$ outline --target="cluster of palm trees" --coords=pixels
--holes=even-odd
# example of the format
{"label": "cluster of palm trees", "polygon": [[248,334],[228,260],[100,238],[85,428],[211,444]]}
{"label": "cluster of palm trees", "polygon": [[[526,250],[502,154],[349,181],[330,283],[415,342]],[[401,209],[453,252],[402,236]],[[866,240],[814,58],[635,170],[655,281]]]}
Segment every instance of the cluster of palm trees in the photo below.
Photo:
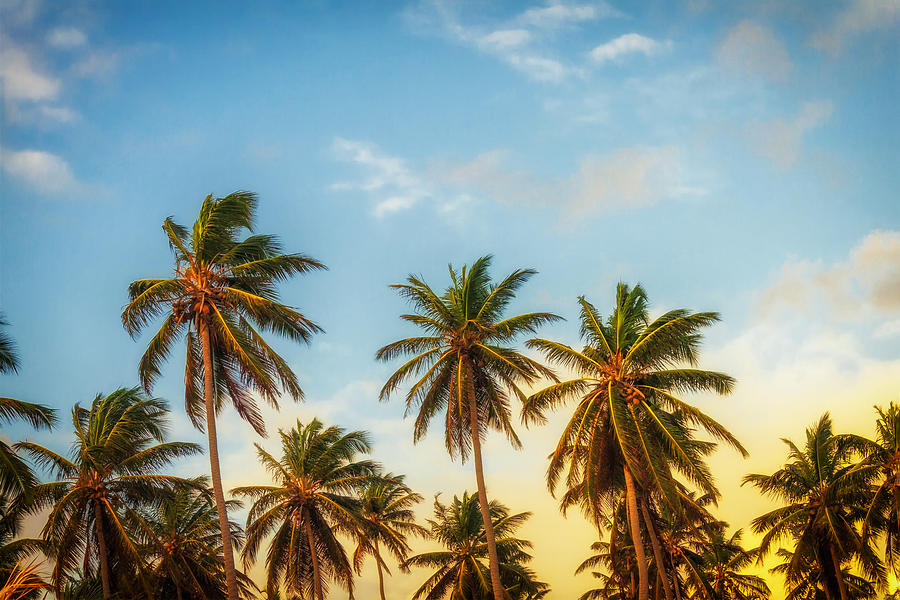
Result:
{"label": "cluster of palm trees", "polygon": [[[581,347],[537,337],[538,329],[562,318],[546,311],[507,315],[510,303],[535,271],[520,268],[499,281],[491,279],[489,255],[449,273],[449,283],[436,291],[419,276],[392,286],[413,308],[401,317],[421,332],[388,344],[375,353],[379,361],[404,360],[381,389],[381,401],[402,392],[417,442],[439,418],[450,457],[474,462],[476,494],[463,493],[444,505],[436,495],[428,527],[416,523],[414,508],[423,498],[372,458],[369,434],[312,421],[279,431],[280,457],[257,445],[258,459],[272,477],[272,484],[237,487],[226,500],[219,463],[216,418],[227,402],[261,436],[267,432],[258,399],[277,407],[282,393],[300,401],[304,392],[287,362],[265,341],[266,332],[307,344],[321,327],[278,298],[278,283],[325,266],[309,256],[284,253],[276,237],[253,233],[257,197],[238,191],[222,198],[207,197],[191,230],[166,218],[162,227],[176,259],[171,277],[134,280],[121,321],[132,337],[158,324],[138,367],[141,388],[122,388],[71,411],[75,443],[67,456],[32,442],[0,443],[0,585],[0,598],[33,598],[51,588],[57,598],[282,598],[324,599],[334,585],[353,597],[356,578],[368,558],[375,563],[382,600],[389,558],[403,571],[413,567],[433,570],[412,598],[432,600],[524,600],[548,597],[550,590],[529,567],[531,546],[515,532],[529,518],[488,497],[481,444],[493,429],[518,448],[514,409],[527,427],[543,424],[550,412],[570,405],[567,422],[550,457],[545,481],[564,511],[577,506],[599,537],[577,572],[592,571],[598,584],[581,598],[755,600],[771,595],[764,579],[747,571],[772,553],[782,561],[773,570],[785,576],[791,600],[874,598],[900,563],[900,406],[878,411],[878,439],[834,433],[827,415],[808,432],[805,447],[791,446],[787,464],[772,475],[749,475],[746,481],[785,505],[752,521],[760,547],[746,550],[741,535],[712,514],[720,493],[706,460],[721,442],[746,456],[743,445],[722,425],[682,398],[689,393],[729,394],[735,383],[730,376],[698,367],[702,330],[718,321],[718,314],[677,309],[651,319],[644,288],[618,284],[612,309],[605,317],[584,297],[579,298]],[[150,394],[178,340],[185,339],[185,411],[195,427],[207,434],[211,477],[179,477],[169,474],[177,460],[203,451],[198,445],[166,439],[167,404]],[[56,426],[54,409],[2,397],[0,420],[22,419],[38,430]],[[0,332],[0,371],[15,371],[19,363],[10,340]],[[20,537],[26,519],[46,519],[39,540]],[[411,538],[428,538],[444,549],[412,555]],[[264,561],[265,581],[260,590],[246,574],[259,558]],[[243,500],[250,510],[243,528],[229,518]],[[49,576],[30,558],[42,553],[49,558]],[[33,468],[51,477],[44,483]]]}

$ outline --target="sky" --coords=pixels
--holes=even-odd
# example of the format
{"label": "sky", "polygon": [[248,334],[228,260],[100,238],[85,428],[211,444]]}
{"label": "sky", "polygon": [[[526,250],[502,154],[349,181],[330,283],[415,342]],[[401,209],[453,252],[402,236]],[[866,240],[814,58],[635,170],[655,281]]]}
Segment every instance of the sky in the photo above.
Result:
{"label": "sky", "polygon": [[[710,461],[724,495],[717,513],[737,529],[773,505],[739,482],[747,472],[773,472],[786,457],[780,438],[802,439],[804,428],[829,410],[839,430],[872,434],[875,406],[900,400],[900,123],[900,2],[893,0],[814,2],[458,2],[115,2],[0,0],[0,86],[0,304],[23,358],[19,374],[0,378],[3,394],[60,408],[63,425],[52,434],[5,426],[3,436],[33,439],[65,451],[71,441],[66,417],[74,404],[137,382],[136,364],[149,338],[130,339],[119,321],[129,281],[170,273],[172,258],[160,227],[165,216],[190,225],[205,195],[249,189],[259,195],[258,231],[279,235],[286,249],[315,256],[330,268],[283,284],[281,297],[326,329],[309,347],[276,342],[298,374],[308,399],[267,413],[269,431],[314,418],[373,433],[376,458],[426,496],[418,514],[429,517],[434,493],[446,500],[475,486],[472,466],[450,462],[438,432],[414,447],[400,397],[379,404],[378,391],[396,365],[375,362],[378,347],[413,332],[397,317],[408,308],[387,286],[417,272],[436,288],[447,284],[447,264],[460,265],[493,253],[496,278],[520,266],[538,269],[511,310],[552,311],[567,318],[540,335],[577,345],[577,295],[609,313],[618,280],[645,285],[655,314],[677,307],[721,312],[722,322],[707,331],[701,364],[738,378],[731,396],[689,398],[732,430],[752,453],[747,461],[723,448]],[[515,452],[497,435],[484,445],[488,493],[515,510],[535,513],[521,534],[534,543],[534,568],[558,598],[574,598],[591,586],[590,575],[572,576],[595,534],[578,513],[562,517],[544,483],[545,465],[566,417],[564,408],[545,426],[521,432],[525,448]],[[260,439],[230,411],[220,418],[220,450],[225,488],[266,481],[252,444],[276,450],[274,438]],[[182,414],[183,355],[177,352],[153,392],[172,403],[171,437],[204,442]],[[387,598],[408,598],[427,574],[393,571]],[[359,598],[373,597],[377,584],[371,564],[357,583]],[[184,475],[208,472],[205,456],[176,466]],[[773,578],[774,599],[782,598],[781,583]]]}

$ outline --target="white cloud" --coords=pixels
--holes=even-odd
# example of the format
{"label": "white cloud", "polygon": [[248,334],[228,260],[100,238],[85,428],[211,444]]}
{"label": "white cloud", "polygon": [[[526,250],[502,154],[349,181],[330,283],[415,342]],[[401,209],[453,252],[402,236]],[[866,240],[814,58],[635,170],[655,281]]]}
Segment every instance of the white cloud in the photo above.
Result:
{"label": "white cloud", "polygon": [[334,190],[360,190],[368,192],[378,192],[387,196],[376,203],[374,211],[378,217],[411,208],[422,200],[431,196],[431,192],[423,181],[407,167],[403,159],[385,153],[372,144],[338,137],[333,141],[332,150],[340,161],[355,163],[360,166],[367,172],[367,176],[363,181],[338,183],[331,186]]}
{"label": "white cloud", "polygon": [[551,48],[553,31],[560,27],[612,16],[619,14],[603,3],[578,5],[555,2],[529,9],[503,22],[466,24],[459,18],[457,6],[446,0],[426,0],[405,11],[408,22],[420,33],[441,35],[499,59],[534,80],[544,82],[560,82],[572,76],[582,75],[583,70],[557,57]]}
{"label": "white cloud", "polygon": [[862,239],[850,252],[846,260],[827,265],[819,261],[791,259],[783,265],[775,281],[760,294],[757,303],[759,314],[766,317],[787,312],[794,314],[821,314],[851,322],[900,314],[900,231],[874,230]]}
{"label": "white cloud", "polygon": [[604,18],[620,16],[619,12],[606,3],[586,4],[568,4],[558,1],[551,1],[542,7],[527,9],[517,18],[516,22],[540,28],[554,28]]}
{"label": "white cloud", "polygon": [[503,51],[512,48],[521,46],[525,44],[531,39],[531,35],[528,30],[522,29],[507,29],[505,30],[497,30],[481,38],[480,43],[483,47],[493,49],[496,51]]}
{"label": "white cloud", "polygon": [[14,102],[23,100],[30,101],[51,100],[56,98],[60,90],[61,84],[59,79],[41,72],[35,68],[29,55],[22,49],[12,45],[7,45],[0,53],[0,79],[3,83],[3,93],[5,100]]}
{"label": "white cloud", "polygon": [[57,27],[50,32],[47,37],[47,42],[54,47],[64,49],[68,49],[84,45],[87,41],[86,35],[79,29],[72,27]]}
{"label": "white cloud", "polygon": [[839,13],[829,27],[816,33],[811,40],[812,45],[833,55],[837,55],[848,42],[852,38],[872,31],[891,27],[900,20],[900,3],[896,0],[852,0],[844,11]]}
{"label": "white cloud", "polygon": [[767,28],[752,21],[745,20],[730,30],[715,52],[716,59],[723,68],[741,75],[753,75],[779,82],[785,82],[793,71],[793,64],[783,43]]}
{"label": "white cloud", "polygon": [[42,194],[53,195],[75,191],[81,187],[74,176],[68,164],[60,157],[48,152],[37,150],[12,150],[5,148],[0,148],[0,165],[6,174]]}
{"label": "white cloud", "polygon": [[593,49],[590,54],[594,61],[600,63],[617,60],[626,54],[642,53],[648,56],[653,54],[659,50],[662,46],[659,42],[636,33],[628,33],[612,40]]}
{"label": "white cloud", "polygon": [[756,123],[751,126],[748,134],[752,147],[756,152],[772,161],[775,165],[781,168],[790,168],[797,162],[805,135],[812,130],[820,126],[828,120],[834,111],[832,101],[826,101],[805,102],[796,118],[788,120],[781,119],[762,123]]}

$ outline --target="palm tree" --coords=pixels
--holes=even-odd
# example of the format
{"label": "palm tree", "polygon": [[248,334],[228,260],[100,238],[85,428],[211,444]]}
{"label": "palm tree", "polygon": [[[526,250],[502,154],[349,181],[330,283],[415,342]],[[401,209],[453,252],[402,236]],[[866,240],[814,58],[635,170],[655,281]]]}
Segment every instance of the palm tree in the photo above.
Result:
{"label": "palm tree", "polygon": [[410,490],[404,483],[404,475],[384,474],[383,479],[370,482],[360,493],[360,521],[359,542],[353,559],[358,573],[361,569],[362,561],[366,555],[372,555],[376,562],[381,600],[385,600],[383,569],[389,573],[381,554],[382,546],[402,564],[406,559],[409,551],[408,536],[413,535],[427,536],[427,529],[415,523],[413,507],[422,500],[422,496]]}
{"label": "palm tree", "polygon": [[[37,480],[29,467],[6,442],[0,439],[0,496],[4,497],[25,492],[36,484]],[[24,420],[37,429],[51,429],[56,421],[56,411],[49,407],[0,396],[0,423],[9,423],[16,420]],[[0,312],[0,374],[18,372],[19,361],[14,342],[3,330],[8,323]]]}
{"label": "palm tree", "polygon": [[[165,401],[144,396],[138,388],[121,388],[106,396],[97,395],[87,410],[76,403],[72,415],[76,439],[69,458],[32,442],[21,442],[15,447],[29,454],[39,466],[52,470],[58,481],[36,485],[32,492],[31,511],[50,510],[43,534],[55,560],[52,579],[55,590],[60,591],[67,577],[74,575],[81,564],[85,577],[90,574],[92,564],[98,564],[105,599],[112,595],[115,581],[122,582],[133,568],[140,568],[143,560],[123,522],[127,508],[153,502],[166,495],[174,484],[188,484],[184,479],[159,473],[172,461],[202,451],[196,444],[165,441],[165,424],[168,412]],[[114,564],[123,566],[113,571]]]}
{"label": "palm tree", "polygon": [[[221,599],[227,595],[222,554],[221,536],[218,525],[217,509],[211,494],[205,487],[206,482],[200,478],[193,486],[177,486],[172,495],[141,510],[129,510],[129,523],[141,544],[140,554],[153,565],[155,598]],[[250,598],[253,586],[246,577],[238,574],[242,597]],[[238,525],[231,521],[231,539],[241,542],[244,534]],[[240,502],[230,501],[227,508],[234,510],[240,507]]]}
{"label": "palm tree", "polygon": [[[484,563],[487,553],[487,535],[478,498],[465,492],[462,497],[455,496],[450,504],[444,505],[435,497],[434,518],[428,520],[432,538],[442,544],[447,550],[422,553],[408,558],[404,566],[426,567],[435,570],[413,595],[413,600],[486,600],[493,597],[493,588],[487,585],[489,569]],[[508,508],[493,500],[489,507],[489,513],[497,539],[497,549],[504,593],[514,600],[539,597],[550,588],[546,584],[535,580],[534,574],[526,565],[532,558],[526,551],[531,547],[530,542],[514,537],[516,530],[530,517],[531,513],[510,514]]]}
{"label": "palm tree", "polygon": [[[684,309],[672,310],[650,322],[647,296],[640,284],[632,288],[621,282],[617,287],[615,309],[605,322],[585,297],[580,297],[581,336],[586,346],[580,351],[561,343],[544,339],[529,340],[528,347],[541,350],[550,361],[575,373],[575,378],[549,386],[529,397],[522,412],[525,422],[544,422],[545,412],[575,397],[579,402],[551,457],[547,475],[548,488],[554,492],[567,466],[566,483],[568,489],[562,500],[562,509],[578,504],[598,523],[604,507],[618,498],[624,482],[629,520],[639,574],[639,600],[647,600],[649,593],[649,571],[641,530],[641,518],[648,527],[645,494],[652,493],[663,503],[676,509],[687,502],[675,474],[680,474],[705,493],[718,494],[705,460],[715,445],[694,438],[695,427],[747,454],[739,442],[719,423],[675,395],[685,392],[714,392],[727,395],[735,383],[727,374],[697,369],[700,330],[720,320],[716,312],[693,313]],[[658,544],[650,531],[655,556],[659,558]],[[662,578],[669,599],[668,577]]]}
{"label": "palm tree", "polygon": [[843,566],[855,558],[871,580],[883,581],[884,573],[878,560],[863,542],[855,526],[863,520],[868,487],[865,483],[865,473],[853,469],[852,460],[857,441],[850,436],[834,435],[830,415],[826,412],[814,425],[806,430],[806,443],[802,448],[787,440],[783,440],[789,448],[788,460],[783,467],[771,475],[759,474],[747,475],[744,480],[760,489],[762,493],[782,502],[783,506],[754,519],[751,526],[756,533],[764,533],[759,550],[763,557],[770,552],[775,544],[786,538],[793,541],[792,560],[783,568],[788,585],[800,586],[807,577],[812,564],[819,573],[828,600],[849,600],[850,596]]}
{"label": "palm tree", "polygon": [[269,346],[258,330],[269,331],[306,344],[320,328],[300,313],[279,301],[276,284],[294,275],[326,267],[314,259],[300,254],[283,254],[278,239],[270,235],[251,235],[239,240],[242,229],[252,234],[257,198],[250,192],[235,192],[222,198],[206,197],[191,231],[167,217],[162,226],[175,257],[174,275],[169,278],[142,279],[129,284],[129,303],[121,314],[124,326],[133,338],[156,317],[168,314],[139,363],[140,378],[148,394],[176,339],[184,333],[187,347],[185,381],[186,411],[194,426],[208,435],[212,482],[222,538],[229,600],[238,600],[238,590],[229,525],[220,471],[215,418],[223,401],[229,398],[238,413],[262,436],[266,430],[251,389],[277,408],[279,386],[297,401],[303,397],[297,378],[286,361]]}
{"label": "palm tree", "polygon": [[756,558],[756,552],[745,550],[741,544],[742,530],[736,530],[729,538],[725,537],[724,528],[719,528],[705,544],[705,548],[697,562],[698,569],[693,586],[695,593],[692,597],[703,598],[710,600],[765,600],[770,597],[771,592],[765,580],[761,577],[743,572]]}
{"label": "palm tree", "polygon": [[878,416],[876,424],[876,438],[872,440],[853,435],[863,455],[863,459],[853,470],[868,476],[874,485],[874,491],[868,501],[863,524],[863,537],[865,542],[875,544],[883,538],[885,562],[896,578],[900,575],[900,405],[891,402],[886,410],[875,406]]}
{"label": "palm tree", "polygon": [[[816,562],[815,556],[810,553],[808,549],[795,553],[781,547],[775,554],[782,561],[771,568],[770,572],[781,575],[788,581],[790,588],[787,593],[784,600],[825,600],[830,597],[826,583],[831,575],[823,570]],[[846,566],[841,572],[847,591],[847,597],[851,600],[873,600],[877,597],[875,585],[864,578],[854,574]],[[885,600],[892,597],[887,595]]]}
{"label": "palm tree", "polygon": [[371,445],[368,433],[357,431],[345,432],[341,427],[327,426],[316,419],[304,426],[299,420],[289,431],[279,430],[282,454],[280,461],[257,444],[258,458],[276,480],[276,485],[238,487],[231,494],[250,498],[253,502],[248,515],[243,559],[246,566],[254,560],[265,537],[273,534],[266,561],[267,591],[273,595],[281,584],[287,594],[310,596],[315,600],[324,600],[329,581],[337,582],[353,596],[353,575],[351,565],[337,534],[354,535],[360,526],[358,493],[379,479],[379,464],[358,455],[370,453]]}
{"label": "palm tree", "polygon": [[536,271],[529,269],[517,269],[499,283],[491,283],[489,271],[491,256],[485,256],[458,272],[450,267],[451,284],[440,297],[420,278],[410,275],[406,283],[391,286],[414,305],[415,313],[400,316],[423,329],[426,335],[399,340],[383,347],[377,352],[376,359],[388,361],[401,356],[412,356],[386,382],[379,396],[384,401],[406,380],[415,380],[406,397],[407,412],[418,410],[414,428],[414,440],[419,441],[426,433],[431,420],[440,410],[446,413],[445,442],[451,457],[459,456],[464,462],[471,451],[474,458],[478,495],[486,530],[492,588],[495,600],[503,600],[505,596],[501,582],[495,537],[488,512],[489,506],[483,472],[481,444],[489,429],[497,429],[505,434],[514,447],[519,448],[521,444],[512,426],[509,404],[510,393],[523,401],[526,397],[519,385],[534,383],[540,376],[554,377],[550,370],[511,347],[512,342],[521,335],[532,334],[542,325],[561,318],[549,313],[529,313],[503,318],[506,309],[518,290]]}

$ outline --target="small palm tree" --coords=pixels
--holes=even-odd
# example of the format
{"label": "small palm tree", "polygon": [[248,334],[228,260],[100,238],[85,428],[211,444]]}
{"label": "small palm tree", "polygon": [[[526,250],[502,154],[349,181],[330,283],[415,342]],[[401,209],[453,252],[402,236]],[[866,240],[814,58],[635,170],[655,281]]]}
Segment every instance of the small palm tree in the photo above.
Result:
{"label": "small palm tree", "polygon": [[490,428],[503,432],[516,448],[522,446],[512,426],[509,404],[510,393],[523,402],[526,396],[519,386],[532,383],[542,376],[553,377],[553,372],[510,346],[517,337],[535,333],[540,326],[561,318],[549,313],[528,313],[504,318],[504,313],[518,290],[536,272],[529,269],[517,269],[500,282],[492,283],[489,272],[491,257],[486,255],[458,272],[450,267],[451,284],[440,297],[420,278],[410,275],[406,283],[391,286],[414,305],[415,313],[400,317],[423,329],[426,335],[398,340],[377,351],[376,359],[388,361],[401,356],[411,356],[387,381],[379,397],[385,401],[406,379],[415,381],[406,396],[407,412],[418,411],[414,427],[414,441],[423,439],[432,418],[440,412],[445,412],[445,442],[451,457],[459,456],[464,462],[471,450],[474,459],[479,502],[483,510],[494,600],[504,600],[494,533],[492,529],[482,463],[481,443]]}
{"label": "small palm tree", "polygon": [[697,562],[698,569],[694,572],[688,572],[688,577],[695,580],[693,597],[711,600],[765,600],[770,597],[771,592],[765,580],[761,577],[743,572],[756,558],[756,552],[745,550],[741,544],[742,530],[735,531],[730,537],[725,538],[724,529],[720,529],[704,544],[705,548]]}
{"label": "small palm tree", "polygon": [[849,600],[850,595],[843,567],[855,558],[872,580],[883,581],[884,573],[878,560],[864,544],[856,526],[863,520],[868,490],[863,472],[853,470],[852,460],[857,442],[851,436],[834,435],[831,417],[826,412],[814,425],[806,430],[806,442],[802,449],[789,440],[783,440],[789,447],[788,459],[783,467],[771,475],[759,474],[747,475],[743,481],[757,487],[766,495],[781,501],[784,505],[752,520],[754,532],[764,534],[759,549],[762,556],[772,551],[774,545],[783,539],[790,539],[794,544],[791,561],[783,568],[787,584],[797,587],[807,580],[813,564],[828,598]]}
{"label": "small palm tree", "polygon": [[[207,482],[200,478],[191,486],[178,486],[171,495],[141,510],[129,510],[129,524],[140,543],[140,554],[152,566],[156,599],[168,598],[206,600],[223,599],[227,597],[222,550],[216,507],[210,491],[205,488]],[[242,597],[251,598],[253,586],[245,576],[238,574]],[[232,521],[231,526],[232,539],[240,543],[243,539],[243,531]],[[240,502],[230,501],[227,508],[234,510],[240,508]]]}
{"label": "small palm tree", "polygon": [[383,571],[391,572],[384,563],[381,552],[382,546],[402,564],[406,559],[409,551],[408,536],[415,535],[426,536],[428,532],[425,528],[415,523],[413,507],[422,500],[422,496],[410,490],[404,483],[405,476],[388,473],[382,476],[382,480],[374,481],[367,485],[360,494],[360,524],[358,536],[359,542],[354,557],[355,568],[360,571],[364,557],[369,554],[375,559],[378,575],[381,600],[385,600]]}
{"label": "small palm tree", "polygon": [[308,596],[315,600],[324,600],[330,580],[336,582],[353,596],[353,576],[351,564],[337,534],[354,535],[360,526],[358,493],[379,479],[379,464],[359,456],[370,452],[371,444],[367,433],[359,431],[345,432],[341,427],[327,426],[315,419],[305,426],[298,420],[296,426],[288,431],[280,430],[282,457],[278,460],[257,444],[258,458],[276,480],[276,485],[238,487],[231,492],[253,500],[247,519],[246,540],[243,556],[245,566],[255,560],[264,539],[273,534],[266,562],[267,592],[273,595],[282,585],[286,594]]}
{"label": "small palm tree", "polygon": [[[76,440],[69,458],[32,442],[21,442],[15,447],[29,454],[40,466],[51,470],[59,480],[37,485],[32,491],[31,511],[50,510],[43,534],[55,560],[51,581],[57,591],[61,590],[67,577],[75,575],[81,564],[85,576],[89,576],[92,564],[98,564],[105,599],[113,594],[114,574],[122,582],[128,569],[140,568],[144,560],[123,522],[127,508],[157,501],[168,493],[173,485],[189,483],[180,478],[160,473],[171,461],[202,451],[196,444],[165,441],[165,424],[168,412],[165,401],[144,396],[138,388],[121,388],[106,396],[97,395],[87,410],[76,403],[72,414]],[[128,567],[113,574],[113,562]]]}
{"label": "small palm tree", "polygon": [[[462,497],[455,496],[450,504],[444,505],[435,497],[433,519],[428,520],[432,538],[442,544],[447,550],[423,553],[409,557],[404,566],[425,567],[436,570],[413,595],[413,600],[486,600],[493,597],[493,588],[488,586],[489,567],[483,563],[487,553],[487,537],[478,498],[465,492]],[[488,509],[497,538],[497,548],[504,593],[514,600],[540,597],[550,588],[544,583],[536,580],[534,574],[526,565],[532,559],[527,551],[531,546],[530,542],[514,537],[516,530],[530,517],[531,513],[510,514],[508,508],[494,500]]]}
{"label": "small palm tree", "polygon": [[129,303],[121,314],[124,327],[134,337],[158,316],[167,315],[139,363],[139,374],[145,389],[150,390],[177,339],[184,334],[187,346],[185,382],[186,411],[194,426],[208,434],[212,484],[216,502],[222,539],[229,600],[237,600],[239,594],[218,455],[216,416],[224,400],[230,399],[238,414],[263,436],[265,427],[251,389],[277,408],[279,387],[296,400],[302,399],[302,390],[289,364],[268,345],[258,330],[269,331],[306,344],[320,328],[296,310],[279,301],[276,284],[298,274],[326,267],[314,259],[300,254],[283,254],[278,240],[272,235],[251,235],[239,240],[241,231],[252,232],[257,200],[255,194],[237,191],[222,198],[206,197],[191,231],[167,217],[162,226],[176,258],[173,277],[137,280],[129,284]]}
{"label": "small palm tree", "polygon": [[[747,452],[726,428],[676,395],[685,392],[713,392],[727,395],[732,389],[735,381],[726,374],[696,368],[702,329],[720,320],[716,312],[693,313],[684,309],[671,310],[651,322],[649,317],[647,296],[640,284],[631,288],[622,282],[617,286],[615,306],[610,316],[604,321],[594,306],[581,296],[581,334],[586,346],[580,351],[561,343],[545,339],[529,340],[528,347],[542,351],[550,362],[575,373],[576,377],[550,386],[530,396],[523,410],[523,420],[534,423],[544,422],[546,412],[574,398],[578,403],[551,457],[547,475],[548,486],[553,492],[565,472],[566,493],[562,499],[562,509],[578,504],[598,523],[604,508],[617,501],[624,483],[631,531],[639,574],[639,599],[649,598],[649,570],[641,530],[641,519],[649,527],[644,495],[651,494],[676,511],[688,501],[675,475],[680,474],[705,493],[719,494],[704,459],[715,446],[695,439],[693,430],[699,427],[717,439],[725,442],[746,456]],[[663,576],[667,599],[670,595],[667,576]]]}

